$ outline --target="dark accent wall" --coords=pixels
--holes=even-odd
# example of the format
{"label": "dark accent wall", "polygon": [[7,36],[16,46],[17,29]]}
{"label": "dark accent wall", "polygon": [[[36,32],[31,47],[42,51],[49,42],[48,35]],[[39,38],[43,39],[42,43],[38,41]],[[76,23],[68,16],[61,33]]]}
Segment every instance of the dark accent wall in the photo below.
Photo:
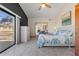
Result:
{"label": "dark accent wall", "polygon": [[27,15],[25,15],[24,11],[22,9],[19,4],[20,3],[0,3],[2,5],[9,9],[20,16],[21,16],[20,23],[21,26],[28,26],[28,20]]}

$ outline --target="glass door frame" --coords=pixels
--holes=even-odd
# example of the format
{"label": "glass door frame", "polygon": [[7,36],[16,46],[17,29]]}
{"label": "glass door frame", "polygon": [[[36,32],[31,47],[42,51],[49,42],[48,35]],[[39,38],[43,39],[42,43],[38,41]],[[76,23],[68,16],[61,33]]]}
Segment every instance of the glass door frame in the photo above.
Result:
{"label": "glass door frame", "polygon": [[1,10],[13,16],[14,18],[14,43],[10,45],[10,46],[6,48],[2,51],[0,51],[0,53],[4,52],[6,50],[16,44],[16,16],[10,12],[0,7],[0,11]]}

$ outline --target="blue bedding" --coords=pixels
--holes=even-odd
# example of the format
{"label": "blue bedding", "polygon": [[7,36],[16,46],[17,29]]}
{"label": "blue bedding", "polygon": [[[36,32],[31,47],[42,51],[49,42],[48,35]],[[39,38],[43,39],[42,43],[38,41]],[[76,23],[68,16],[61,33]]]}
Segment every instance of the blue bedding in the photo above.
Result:
{"label": "blue bedding", "polygon": [[[67,32],[69,32],[69,31],[66,31],[66,32],[65,31],[61,32],[58,34],[52,35],[46,34],[40,34],[38,37],[37,43],[37,47],[41,48],[42,47],[47,43],[47,44],[51,44],[53,47],[53,45],[66,44],[68,45],[72,43],[69,41],[73,38],[71,37],[73,36],[69,35],[68,34]],[[61,33],[63,33],[67,33],[67,34],[63,34]]]}

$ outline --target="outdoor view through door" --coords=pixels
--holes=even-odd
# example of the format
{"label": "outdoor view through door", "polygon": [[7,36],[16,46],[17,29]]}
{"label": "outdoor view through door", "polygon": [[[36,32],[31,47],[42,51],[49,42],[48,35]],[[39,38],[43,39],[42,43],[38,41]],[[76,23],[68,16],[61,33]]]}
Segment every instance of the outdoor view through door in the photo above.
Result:
{"label": "outdoor view through door", "polygon": [[15,16],[7,11],[1,8],[0,9],[0,52],[1,52],[13,45],[15,42]]}
{"label": "outdoor view through door", "polygon": [[48,24],[44,22],[43,23],[41,22],[37,22],[35,27],[36,27],[35,31],[36,29],[36,35],[40,34],[38,33],[43,33],[48,31]]}

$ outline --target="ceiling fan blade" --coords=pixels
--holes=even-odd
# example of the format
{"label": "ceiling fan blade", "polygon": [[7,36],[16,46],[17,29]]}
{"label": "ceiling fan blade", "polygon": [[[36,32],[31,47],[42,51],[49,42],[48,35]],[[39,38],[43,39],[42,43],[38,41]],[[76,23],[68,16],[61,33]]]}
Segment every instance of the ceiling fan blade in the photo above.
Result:
{"label": "ceiling fan blade", "polygon": [[50,8],[52,7],[48,4],[45,4],[46,7]]}
{"label": "ceiling fan blade", "polygon": [[48,7],[48,8],[52,8],[49,4]]}

